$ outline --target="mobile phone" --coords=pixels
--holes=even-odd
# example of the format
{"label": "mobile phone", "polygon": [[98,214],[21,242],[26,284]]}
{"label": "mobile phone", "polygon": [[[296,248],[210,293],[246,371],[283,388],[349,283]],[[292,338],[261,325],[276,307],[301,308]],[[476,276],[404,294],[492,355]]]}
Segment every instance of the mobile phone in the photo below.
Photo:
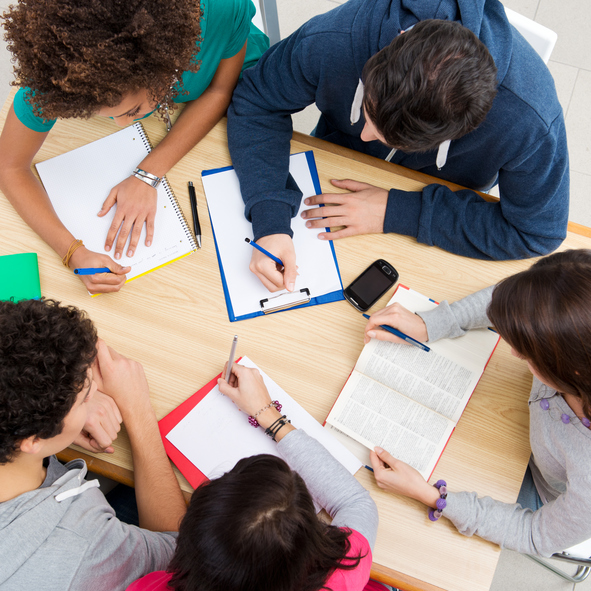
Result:
{"label": "mobile phone", "polygon": [[358,310],[364,312],[368,310],[399,278],[399,274],[393,266],[383,259],[378,259],[373,263],[348,286],[344,289],[343,293],[346,299]]}

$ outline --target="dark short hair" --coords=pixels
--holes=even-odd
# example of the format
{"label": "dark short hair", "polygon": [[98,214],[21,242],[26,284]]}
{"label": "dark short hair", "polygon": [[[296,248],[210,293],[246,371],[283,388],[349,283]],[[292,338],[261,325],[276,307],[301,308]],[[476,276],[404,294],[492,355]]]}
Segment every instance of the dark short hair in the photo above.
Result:
{"label": "dark short hair", "polygon": [[409,152],[422,152],[436,149],[443,141],[457,139],[475,129],[485,118],[493,103],[497,90],[497,69],[487,48],[470,30],[455,22],[431,19],[419,22],[410,30],[397,36],[389,45],[370,58],[363,68],[363,79],[365,87],[364,104],[366,113],[390,146]]}
{"label": "dark short hair", "polygon": [[0,465],[12,461],[21,441],[32,436],[48,439],[61,433],[65,416],[69,413],[86,381],[88,368],[95,358],[97,335],[92,323],[81,310],[50,299],[38,300],[26,300],[16,303],[9,301],[0,301]]}
{"label": "dark short hair", "polygon": [[120,104],[126,94],[145,88],[151,101],[163,103],[183,90],[170,86],[186,71],[197,71],[199,67],[196,44],[201,38],[200,24],[202,13],[199,0],[20,0],[4,13],[5,38],[15,61],[16,85],[31,88],[26,97],[36,115],[45,119],[79,117],[88,119],[102,107],[114,107]]}
{"label": "dark short hair", "polygon": [[233,469],[220,478],[204,484],[194,491],[187,513],[180,526],[177,548],[168,569],[173,574],[169,586],[177,591],[318,591],[335,568],[351,569],[357,566],[361,557],[348,558],[346,566],[340,563],[350,549],[349,531],[328,525],[317,518],[311,496],[302,478],[282,460],[274,456],[263,454],[240,460]]}
{"label": "dark short hair", "polygon": [[505,279],[496,286],[487,313],[496,330],[519,354],[528,360],[545,379],[557,388],[560,393],[571,394],[581,399],[586,417],[591,418],[591,249],[562,251],[541,259],[527,270]]}

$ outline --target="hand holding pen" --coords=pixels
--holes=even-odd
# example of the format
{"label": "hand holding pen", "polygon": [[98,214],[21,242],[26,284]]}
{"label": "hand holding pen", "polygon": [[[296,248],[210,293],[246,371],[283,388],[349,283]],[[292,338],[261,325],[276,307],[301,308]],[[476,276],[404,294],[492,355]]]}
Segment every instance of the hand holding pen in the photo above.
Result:
{"label": "hand holding pen", "polygon": [[119,290],[125,283],[127,279],[126,274],[130,272],[131,266],[123,267],[118,263],[106,255],[90,251],[83,246],[79,246],[72,255],[69,261],[69,267],[79,278],[84,284],[89,293],[93,294],[115,292]]}
{"label": "hand holding pen", "polygon": [[250,241],[253,251],[249,268],[270,292],[274,292],[284,289],[294,291],[297,274],[297,267],[295,263],[295,252],[291,237],[286,234],[276,234],[262,237],[255,243]]}
{"label": "hand holding pen", "polygon": [[364,315],[369,320],[365,328],[365,335],[364,340],[367,344],[371,338],[379,340],[401,343],[399,342],[405,342],[411,344],[428,351],[430,349],[422,343],[428,341],[428,335],[425,323],[421,317],[408,310],[398,303],[395,303],[375,313],[370,316]]}

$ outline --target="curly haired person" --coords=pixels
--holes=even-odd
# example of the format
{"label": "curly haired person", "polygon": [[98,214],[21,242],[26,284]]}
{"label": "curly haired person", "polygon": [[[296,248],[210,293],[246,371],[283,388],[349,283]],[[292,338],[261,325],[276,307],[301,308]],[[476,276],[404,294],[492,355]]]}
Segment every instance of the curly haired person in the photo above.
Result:
{"label": "curly haired person", "polygon": [[[156,569],[166,568],[176,546],[176,532],[186,509],[184,501],[161,442],[155,415],[150,403],[148,385],[141,365],[118,354],[99,340],[92,322],[79,310],[52,300],[30,300],[17,303],[0,301],[0,557],[0,587],[4,591],[21,591],[25,589],[63,590],[88,590],[100,585],[110,591],[124,589],[134,580]],[[88,421],[93,400],[96,396],[110,396],[117,404],[129,435],[132,449],[137,503],[141,528],[119,521],[94,480],[86,481],[86,463],[78,458],[63,466],[54,455],[76,441]]]}
{"label": "curly haired person", "polygon": [[[251,23],[255,8],[251,0],[130,0],[123,2],[112,0],[26,0],[13,5],[4,14],[5,37],[15,60],[16,85],[20,86],[0,137],[0,154],[3,164],[0,174],[0,188],[27,224],[62,257],[67,253],[75,238],[57,218],[45,191],[30,169],[31,162],[58,118],[88,118],[98,115],[112,118],[118,125],[125,126],[154,112],[166,120],[177,103],[188,103],[165,138],[137,167],[159,178],[168,172],[224,115],[241,72],[256,62],[269,45],[267,37]],[[115,216],[106,237],[105,251],[114,251],[114,258],[119,259],[122,253],[133,256],[145,223],[147,247],[151,244],[155,231],[156,189],[134,176],[130,176],[111,190],[98,214],[103,217],[116,204]],[[70,267],[109,267],[113,273],[81,277],[90,293],[118,291],[124,283],[127,271],[105,254],[92,252],[81,246],[70,258]]]}

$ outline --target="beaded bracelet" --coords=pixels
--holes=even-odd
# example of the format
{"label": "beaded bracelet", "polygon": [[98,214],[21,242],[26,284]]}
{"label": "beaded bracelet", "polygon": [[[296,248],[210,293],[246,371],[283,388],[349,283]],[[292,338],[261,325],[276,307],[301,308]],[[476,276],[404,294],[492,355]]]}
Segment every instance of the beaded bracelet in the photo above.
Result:
{"label": "beaded bracelet", "polygon": [[287,424],[291,424],[291,421],[286,419],[286,415],[283,415],[275,421],[272,425],[265,430],[265,434],[272,438],[276,442],[276,435],[280,430],[282,428]]}
{"label": "beaded bracelet", "polygon": [[249,424],[256,428],[260,426],[256,418],[265,411],[274,406],[280,413],[283,406],[276,400],[270,403],[266,406],[261,409],[256,413],[248,418]]}
{"label": "beaded bracelet", "polygon": [[436,502],[436,510],[430,510],[428,515],[431,521],[437,521],[441,517],[442,513],[446,506],[447,490],[446,488],[447,484],[444,480],[438,480],[433,486],[438,490],[440,494],[440,498]]}
{"label": "beaded bracelet", "polygon": [[65,267],[69,268],[69,263],[72,256],[77,249],[81,246],[83,246],[83,241],[79,239],[73,241],[70,245],[66,254],[62,259],[62,263],[63,263]]}

